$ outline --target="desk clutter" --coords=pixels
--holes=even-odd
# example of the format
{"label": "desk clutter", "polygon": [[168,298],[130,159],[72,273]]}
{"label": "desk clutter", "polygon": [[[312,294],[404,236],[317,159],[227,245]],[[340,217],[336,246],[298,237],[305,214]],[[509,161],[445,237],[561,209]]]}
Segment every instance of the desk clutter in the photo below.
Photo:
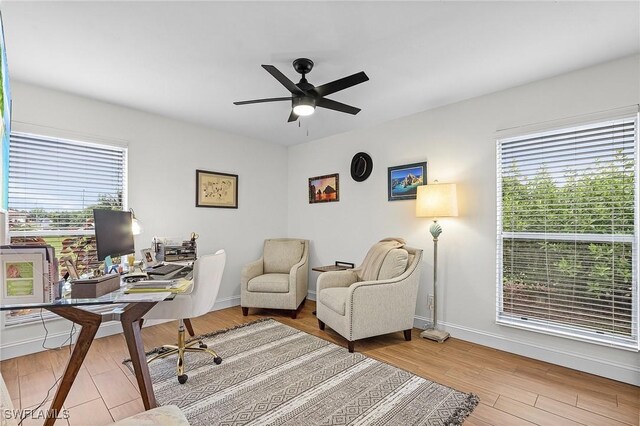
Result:
{"label": "desk clutter", "polygon": [[185,279],[177,279],[175,280],[148,280],[138,281],[125,290],[125,294],[134,293],[150,293],[159,292],[182,293],[186,292],[190,288],[192,281]]}
{"label": "desk clutter", "polygon": [[152,246],[155,256],[158,261],[172,262],[193,261],[197,258],[197,246],[196,241],[199,236],[194,232],[192,232],[189,240],[181,240],[180,238],[162,237],[154,237],[153,239]]}
{"label": "desk clutter", "polygon": [[79,279],[71,281],[71,298],[96,298],[117,290],[120,288],[120,274],[109,274],[89,279]]}

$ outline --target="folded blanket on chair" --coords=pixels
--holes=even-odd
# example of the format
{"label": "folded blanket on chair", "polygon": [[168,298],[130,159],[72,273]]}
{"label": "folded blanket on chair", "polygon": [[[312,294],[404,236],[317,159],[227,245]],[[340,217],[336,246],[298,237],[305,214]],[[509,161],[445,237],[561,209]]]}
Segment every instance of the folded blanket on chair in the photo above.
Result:
{"label": "folded blanket on chair", "polygon": [[359,281],[364,281],[377,280],[381,267],[386,256],[390,250],[403,247],[405,245],[405,241],[400,238],[388,237],[373,245],[367,254],[362,264],[354,270],[358,276]]}

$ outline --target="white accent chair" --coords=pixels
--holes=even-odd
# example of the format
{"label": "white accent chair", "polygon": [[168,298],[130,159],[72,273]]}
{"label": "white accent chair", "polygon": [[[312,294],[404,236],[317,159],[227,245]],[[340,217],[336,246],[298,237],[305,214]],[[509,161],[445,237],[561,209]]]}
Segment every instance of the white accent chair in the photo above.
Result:
{"label": "white accent chair", "polygon": [[[184,352],[206,352],[213,356],[215,364],[219,364],[222,360],[214,351],[210,349],[201,341],[194,341],[185,345],[185,320],[203,315],[211,311],[214,305],[220,286],[226,261],[226,254],[224,250],[220,250],[214,254],[201,256],[194,262],[193,271],[194,282],[192,292],[188,294],[178,294],[173,301],[160,302],[145,315],[143,319],[179,320],[178,335],[178,345],[165,345],[159,354],[152,358],[148,362],[178,353],[177,368],[178,383],[184,384],[189,377],[184,373]],[[197,343],[200,347],[194,347]]]}
{"label": "white accent chair", "polygon": [[[112,424],[112,426],[188,426],[189,422],[179,408],[175,405],[166,405],[142,412]],[[21,410],[15,409],[3,378],[0,374],[0,426],[18,426],[23,422],[18,420],[18,415],[24,415]],[[34,412],[34,418],[42,413],[46,413],[48,409],[48,402],[38,412]],[[91,419],[87,418],[85,419],[76,419],[76,421],[91,425]],[[29,424],[36,423],[31,418],[27,417],[24,422]],[[59,420],[58,425],[64,422]]]}
{"label": "white accent chair", "polygon": [[390,250],[384,259],[376,280],[366,281],[358,281],[358,274],[353,270],[323,272],[317,279],[317,317],[320,329],[325,330],[325,324],[347,339],[349,352],[354,352],[354,342],[357,340],[394,332],[403,331],[406,340],[411,340],[411,332],[414,319],[422,260],[422,250],[408,247]]}
{"label": "white accent chair", "polygon": [[243,315],[247,317],[249,308],[281,309],[289,311],[292,319],[296,318],[298,308],[307,297],[308,289],[308,252],[309,244],[308,240],[281,238],[282,239],[265,239],[262,257],[244,267],[241,274],[241,304]]}

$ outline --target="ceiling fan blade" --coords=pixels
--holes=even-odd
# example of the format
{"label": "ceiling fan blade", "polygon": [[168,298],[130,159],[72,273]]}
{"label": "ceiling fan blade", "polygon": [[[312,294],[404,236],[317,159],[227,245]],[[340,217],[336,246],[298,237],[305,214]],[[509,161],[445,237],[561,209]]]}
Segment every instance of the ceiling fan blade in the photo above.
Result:
{"label": "ceiling fan blade", "polygon": [[297,120],[298,120],[299,116],[294,113],[293,110],[292,110],[288,119],[288,122],[293,122]]}
{"label": "ceiling fan blade", "polygon": [[317,106],[337,111],[354,115],[361,111],[361,109],[329,99],[323,98],[317,101]]}
{"label": "ceiling fan blade", "polygon": [[293,97],[281,97],[277,98],[269,98],[252,100],[244,101],[240,101],[234,102],[233,101],[234,105],[242,105],[249,104],[262,103],[269,102],[284,101],[286,100],[291,101]]}
{"label": "ceiling fan blade", "polygon": [[368,81],[369,79],[365,72],[360,72],[350,76],[339,79],[325,84],[317,87],[315,87],[315,91],[321,96],[325,96],[345,89],[364,82]]}
{"label": "ceiling fan blade", "polygon": [[298,86],[289,79],[274,66],[272,65],[262,65],[262,67],[281,83],[284,87],[288,89],[291,93],[300,95],[307,94],[301,90]]}

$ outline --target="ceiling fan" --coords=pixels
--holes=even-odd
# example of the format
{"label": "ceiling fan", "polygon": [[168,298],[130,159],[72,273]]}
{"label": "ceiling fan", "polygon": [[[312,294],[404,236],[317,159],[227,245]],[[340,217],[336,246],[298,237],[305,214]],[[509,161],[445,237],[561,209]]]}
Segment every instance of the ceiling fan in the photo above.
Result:
{"label": "ceiling fan", "polygon": [[285,97],[271,98],[234,102],[235,105],[239,105],[283,101],[292,101],[292,110],[287,122],[294,122],[301,116],[307,116],[314,113],[316,106],[354,115],[362,110],[324,97],[326,96],[370,80],[363,71],[319,86],[315,86],[309,83],[304,76],[312,70],[314,63],[308,58],[299,58],[293,61],[293,68],[302,75],[300,82],[296,84],[289,79],[273,65],[263,65],[261,66],[291,92],[291,96]]}

